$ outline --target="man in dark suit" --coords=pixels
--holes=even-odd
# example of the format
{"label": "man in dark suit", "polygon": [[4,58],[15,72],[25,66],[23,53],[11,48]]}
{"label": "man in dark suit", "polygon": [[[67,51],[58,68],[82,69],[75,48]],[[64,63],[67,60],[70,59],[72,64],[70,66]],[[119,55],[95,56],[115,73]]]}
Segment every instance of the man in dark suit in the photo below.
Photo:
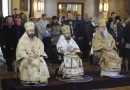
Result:
{"label": "man in dark suit", "polygon": [[64,24],[67,25],[71,26],[70,27],[71,36],[74,38],[75,38],[74,33],[75,24],[75,20],[73,19],[73,15],[70,10],[69,12],[68,10],[67,15],[67,20],[65,20]]}
{"label": "man in dark suit", "polygon": [[109,29],[112,21],[115,21],[116,14],[117,13],[113,12],[111,13],[111,17],[109,17],[109,18],[106,25],[107,25],[107,29]]}
{"label": "man in dark suit", "polygon": [[12,16],[13,19],[17,18],[18,15],[19,17],[18,10],[17,8],[12,9],[14,10],[14,14]]}

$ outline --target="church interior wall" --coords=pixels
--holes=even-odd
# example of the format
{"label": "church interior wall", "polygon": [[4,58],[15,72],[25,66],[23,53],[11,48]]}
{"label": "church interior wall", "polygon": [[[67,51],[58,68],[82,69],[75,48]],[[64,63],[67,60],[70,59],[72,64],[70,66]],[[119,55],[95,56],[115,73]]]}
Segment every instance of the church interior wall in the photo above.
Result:
{"label": "church interior wall", "polygon": [[12,0],[12,13],[13,15],[13,10],[14,8],[18,8],[19,13],[22,12],[26,14],[28,18],[29,15],[27,14],[29,14],[28,11],[21,11],[20,8],[20,0]]}

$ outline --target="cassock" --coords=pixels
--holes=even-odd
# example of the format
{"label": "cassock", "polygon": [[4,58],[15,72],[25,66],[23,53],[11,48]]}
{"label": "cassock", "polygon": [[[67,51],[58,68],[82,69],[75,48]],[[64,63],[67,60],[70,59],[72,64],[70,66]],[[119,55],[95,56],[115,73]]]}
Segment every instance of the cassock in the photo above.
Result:
{"label": "cassock", "polygon": [[[16,56],[16,60],[21,62],[20,65],[19,69],[20,71],[20,80],[25,81],[29,83],[47,83],[47,79],[50,77],[49,74],[48,68],[45,61],[43,57],[46,56],[47,56],[45,52],[44,51],[44,46],[42,42],[36,37],[35,36],[33,40],[30,40],[30,39],[26,33],[26,31],[19,41],[18,45],[17,46]],[[27,59],[28,57],[32,58],[33,61],[30,63],[28,63]],[[36,59],[34,57],[35,54],[38,54],[40,57]]]}
{"label": "cassock", "polygon": [[67,50],[68,45],[69,46],[73,46],[72,47],[71,49],[76,52],[80,52],[78,45],[76,43],[72,38],[68,41],[65,39],[64,35],[61,35],[58,42],[57,43],[57,48],[58,52],[61,52],[62,49],[64,53],[64,60],[61,65],[59,69],[63,74],[63,77],[72,78],[80,77],[80,76],[84,74],[84,69],[83,68],[82,61],[78,55],[71,55],[71,52]]}

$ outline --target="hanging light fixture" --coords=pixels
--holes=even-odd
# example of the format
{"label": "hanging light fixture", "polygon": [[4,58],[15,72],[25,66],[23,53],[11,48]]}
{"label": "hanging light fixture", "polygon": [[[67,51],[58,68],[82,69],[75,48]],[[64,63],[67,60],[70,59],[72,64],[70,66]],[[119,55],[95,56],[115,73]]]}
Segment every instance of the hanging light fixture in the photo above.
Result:
{"label": "hanging light fixture", "polygon": [[99,12],[102,12],[103,10],[103,3],[100,3],[99,6]]}
{"label": "hanging light fixture", "polygon": [[38,11],[42,11],[43,9],[43,1],[38,0],[37,5],[37,9]]}
{"label": "hanging light fixture", "polygon": [[106,2],[104,2],[103,6],[103,10],[107,12],[108,10],[108,3]]}
{"label": "hanging light fixture", "polygon": [[59,4],[59,8],[61,11],[62,5],[62,4]]}

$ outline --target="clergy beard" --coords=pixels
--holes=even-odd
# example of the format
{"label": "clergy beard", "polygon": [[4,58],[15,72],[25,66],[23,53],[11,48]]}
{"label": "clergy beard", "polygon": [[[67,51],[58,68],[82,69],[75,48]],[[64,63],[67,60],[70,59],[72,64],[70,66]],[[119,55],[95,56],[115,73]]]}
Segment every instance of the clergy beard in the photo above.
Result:
{"label": "clergy beard", "polygon": [[107,29],[103,30],[101,33],[102,37],[106,39],[107,37],[108,39],[108,33]]}
{"label": "clergy beard", "polygon": [[66,40],[70,40],[72,38],[68,37],[65,37]]}
{"label": "clergy beard", "polygon": [[34,37],[34,34],[30,34],[30,36],[28,33],[28,37],[31,39],[35,38]]}

